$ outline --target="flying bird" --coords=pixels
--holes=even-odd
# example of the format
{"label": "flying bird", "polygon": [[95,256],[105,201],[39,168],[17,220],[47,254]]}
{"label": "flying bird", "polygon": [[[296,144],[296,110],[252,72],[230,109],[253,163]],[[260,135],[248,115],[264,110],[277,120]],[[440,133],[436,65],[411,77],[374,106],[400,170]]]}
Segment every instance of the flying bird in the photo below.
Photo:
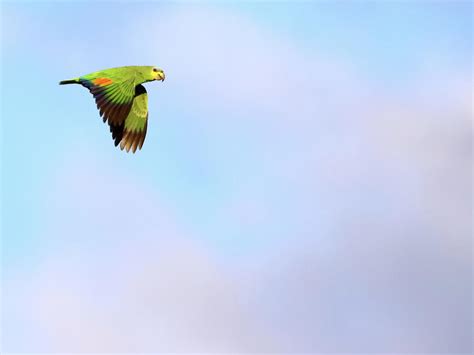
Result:
{"label": "flying bird", "polygon": [[64,80],[59,82],[60,85],[71,84],[79,84],[87,88],[93,95],[103,121],[108,123],[115,146],[120,145],[121,150],[132,151],[134,154],[137,149],[141,149],[143,145],[147,131],[148,109],[147,92],[142,84],[148,82],[157,80],[164,81],[165,77],[163,70],[153,66],[123,66],[99,71],[69,80]]}

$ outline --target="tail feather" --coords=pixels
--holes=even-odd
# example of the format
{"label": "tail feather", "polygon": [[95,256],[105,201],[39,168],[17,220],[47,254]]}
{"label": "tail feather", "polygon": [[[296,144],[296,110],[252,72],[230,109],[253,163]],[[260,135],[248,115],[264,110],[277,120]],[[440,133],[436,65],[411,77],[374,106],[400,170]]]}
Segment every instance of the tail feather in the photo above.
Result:
{"label": "tail feather", "polygon": [[59,85],[74,84],[78,84],[79,82],[79,80],[77,79],[73,79],[71,80],[64,80],[59,82]]}

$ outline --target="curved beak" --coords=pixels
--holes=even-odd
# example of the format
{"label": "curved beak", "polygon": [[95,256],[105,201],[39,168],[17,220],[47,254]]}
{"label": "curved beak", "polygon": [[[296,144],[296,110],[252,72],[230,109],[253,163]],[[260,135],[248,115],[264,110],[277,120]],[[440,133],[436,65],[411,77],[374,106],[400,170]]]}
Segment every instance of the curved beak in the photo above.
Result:
{"label": "curved beak", "polygon": [[164,72],[160,71],[162,72],[158,72],[158,75],[157,80],[165,81],[163,80],[165,80],[165,76]]}

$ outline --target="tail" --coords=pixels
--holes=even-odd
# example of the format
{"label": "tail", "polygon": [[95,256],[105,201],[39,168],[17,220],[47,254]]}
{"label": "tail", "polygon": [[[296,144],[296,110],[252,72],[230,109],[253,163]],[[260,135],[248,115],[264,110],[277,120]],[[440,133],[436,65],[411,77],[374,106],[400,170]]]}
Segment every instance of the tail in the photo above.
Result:
{"label": "tail", "polygon": [[79,79],[73,79],[71,80],[64,80],[59,82],[59,85],[74,84],[79,84]]}

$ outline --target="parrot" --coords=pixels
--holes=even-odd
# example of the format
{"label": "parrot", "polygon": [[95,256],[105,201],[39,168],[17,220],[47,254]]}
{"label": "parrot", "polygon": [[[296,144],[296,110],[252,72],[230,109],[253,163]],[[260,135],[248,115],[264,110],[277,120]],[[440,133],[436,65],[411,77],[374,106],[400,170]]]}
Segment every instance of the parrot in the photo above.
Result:
{"label": "parrot", "polygon": [[148,107],[147,92],[142,84],[148,82],[165,80],[165,75],[162,69],[154,66],[122,66],[98,71],[72,79],[59,81],[59,85],[74,84],[79,84],[88,89],[93,96],[103,121],[108,123],[115,146],[120,145],[121,150],[136,152],[137,148],[141,150],[146,136],[148,116]]}

